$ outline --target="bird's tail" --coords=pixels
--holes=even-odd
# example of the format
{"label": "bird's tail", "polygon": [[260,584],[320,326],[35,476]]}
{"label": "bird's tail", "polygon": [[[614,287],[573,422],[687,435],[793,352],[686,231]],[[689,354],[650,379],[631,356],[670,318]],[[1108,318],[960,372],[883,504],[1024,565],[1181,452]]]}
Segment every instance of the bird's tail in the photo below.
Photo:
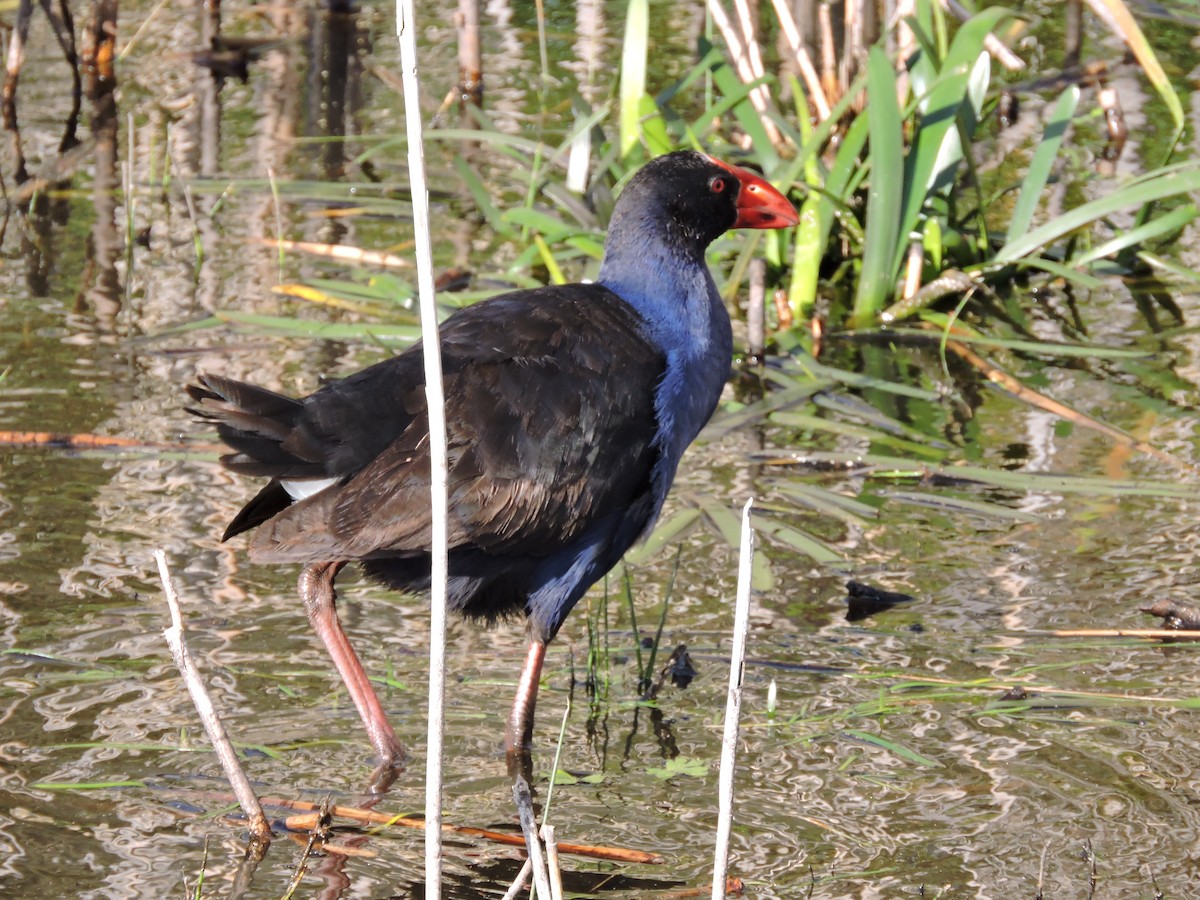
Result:
{"label": "bird's tail", "polygon": [[232,471],[251,476],[268,476],[272,479],[238,514],[226,529],[223,540],[263,523],[292,504],[332,484],[334,480],[328,476],[322,455],[306,437],[302,419],[302,402],[262,388],[213,375],[202,374],[186,390],[193,403],[186,410],[196,417],[215,424],[220,437],[234,452],[223,456],[220,461]]}
{"label": "bird's tail", "polygon": [[193,404],[186,410],[198,418],[215,423],[220,439],[236,452],[222,456],[221,461],[227,468],[244,475],[284,478],[310,478],[324,476],[326,472],[319,454],[308,453],[297,429],[303,410],[303,402],[262,388],[214,375],[200,374],[195,384],[186,387]]}

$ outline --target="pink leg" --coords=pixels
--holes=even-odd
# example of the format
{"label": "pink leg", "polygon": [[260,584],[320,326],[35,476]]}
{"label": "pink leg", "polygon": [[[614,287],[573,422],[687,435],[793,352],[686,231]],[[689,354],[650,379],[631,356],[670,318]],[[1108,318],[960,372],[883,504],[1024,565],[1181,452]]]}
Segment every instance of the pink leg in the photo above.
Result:
{"label": "pink leg", "polygon": [[547,646],[545,641],[535,639],[530,642],[526,658],[506,728],[505,739],[505,747],[508,754],[528,754],[532,744],[533,721],[540,678]]}
{"label": "pink leg", "polygon": [[405,753],[388,720],[381,704],[337,616],[335,600],[334,579],[346,562],[315,563],[304,569],[299,579],[299,589],[310,623],[326,647],[359,713],[383,769],[395,767],[403,762]]}

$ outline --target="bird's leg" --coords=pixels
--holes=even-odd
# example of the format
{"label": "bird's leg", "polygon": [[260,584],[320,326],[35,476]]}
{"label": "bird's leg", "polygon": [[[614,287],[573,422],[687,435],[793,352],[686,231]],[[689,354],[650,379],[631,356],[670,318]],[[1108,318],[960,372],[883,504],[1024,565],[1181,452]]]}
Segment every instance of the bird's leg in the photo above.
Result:
{"label": "bird's leg", "polygon": [[336,611],[334,580],[345,561],[313,564],[305,568],[299,577],[299,589],[310,623],[326,647],[359,713],[381,765],[373,781],[373,787],[382,783],[381,776],[401,765],[405,757],[404,751],[394,732],[361,664],[342,627]]}
{"label": "bird's leg", "polygon": [[536,637],[530,643],[505,733],[505,747],[510,763],[517,758],[528,759],[532,743],[533,722],[539,683],[547,646],[546,641]]}

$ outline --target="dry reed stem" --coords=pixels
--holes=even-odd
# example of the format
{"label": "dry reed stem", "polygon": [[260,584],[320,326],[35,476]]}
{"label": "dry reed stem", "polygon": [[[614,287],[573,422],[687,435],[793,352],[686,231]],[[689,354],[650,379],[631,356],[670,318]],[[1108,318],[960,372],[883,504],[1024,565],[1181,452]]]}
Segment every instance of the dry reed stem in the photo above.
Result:
{"label": "dry reed stem", "polygon": [[[662,855],[646,851],[615,847],[558,842],[559,853],[630,864],[663,864]],[[423,829],[426,823],[421,819],[387,814],[356,807],[335,806],[332,811],[334,815],[364,824],[392,827]],[[262,800],[266,806],[300,810],[303,814],[288,816],[283,822],[289,830],[308,831],[320,806],[309,801],[269,797]],[[488,830],[470,826],[443,824],[443,831],[512,846],[525,846],[523,835]],[[204,792],[188,792],[192,797]]]}
{"label": "dry reed stem", "polygon": [[[753,18],[747,0],[733,0],[741,32],[742,39],[747,52],[747,58],[754,80],[759,80],[765,78],[765,72],[755,31]],[[761,93],[763,107],[759,113],[765,112],[770,100],[770,95],[764,84],[754,90]],[[777,144],[782,140],[777,131],[773,135],[768,131],[773,143]],[[764,122],[772,128],[774,127],[773,123]]]}
{"label": "dry reed stem", "polygon": [[[722,34],[733,58],[734,68],[742,82],[750,85],[762,75],[755,75],[750,54],[747,50],[747,45],[756,46],[751,36],[745,43],[734,27],[719,0],[707,0],[707,7],[714,22]],[[783,144],[783,138],[774,122],[768,117],[769,95],[764,84],[751,90],[749,97],[771,142],[776,146]]]}
{"label": "dry reed stem", "polygon": [[1099,420],[1071,408],[1060,402],[1025,385],[1012,375],[977,354],[966,345],[950,339],[945,345],[948,350],[983,374],[988,380],[1007,391],[1023,402],[1099,433],[1111,439],[1177,468],[1190,472],[1200,471],[1197,467]]}
{"label": "dry reed stem", "polygon": [[97,449],[146,449],[168,451],[185,451],[208,452],[222,449],[221,445],[203,444],[192,444],[146,441],[134,438],[88,433],[34,432],[28,431],[0,431],[0,445],[20,445],[49,446],[58,449],[76,450]]}
{"label": "dry reed stem", "polygon": [[173,624],[163,632],[176,666],[184,680],[199,716],[234,793],[249,821],[252,848],[257,847],[265,850],[271,839],[271,830],[258,799],[238,760],[235,752],[186,644],[181,610],[164,551],[157,548],[154,553]]}
{"label": "dry reed stem", "polygon": [[294,865],[295,871],[283,895],[283,900],[290,900],[294,895],[304,877],[307,873],[309,862],[319,845],[323,845],[328,834],[330,821],[329,810],[331,804],[328,798],[322,804],[321,813],[306,838],[299,835],[289,836],[295,841],[301,843],[303,848],[300,858]]}
{"label": "dry reed stem", "polygon": [[1046,632],[1051,635],[1061,637],[1132,637],[1161,640],[1200,640],[1200,631],[1194,630],[1174,629],[1065,629]]}
{"label": "dry reed stem", "polygon": [[545,845],[547,864],[550,882],[551,896],[552,900],[564,900],[564,895],[561,868],[559,862],[558,848],[555,835],[555,825],[543,824],[541,830],[541,835]]}
{"label": "dry reed stem", "polygon": [[431,900],[441,900],[442,832],[443,751],[445,722],[446,645],[448,581],[448,462],[444,391],[432,255],[432,231],[425,171],[414,0],[397,0],[397,35],[400,47],[408,157],[415,240],[430,459],[430,557],[431,563],[428,713],[425,806],[425,896]]}
{"label": "dry reed stem", "polygon": [[861,3],[845,3],[843,12],[844,36],[843,51],[839,60],[839,81],[844,92],[852,81],[855,73],[867,55],[864,46],[864,18],[861,14]]}
{"label": "dry reed stem", "polygon": [[525,889],[525,885],[532,871],[532,864],[529,858],[526,858],[521,869],[513,883],[501,898],[501,900],[514,900]]}
{"label": "dry reed stem", "polygon": [[896,58],[899,62],[896,78],[896,86],[897,102],[900,108],[904,108],[909,89],[909,78],[908,69],[904,62],[917,48],[916,38],[906,19],[915,16],[915,0],[898,0],[895,7],[894,17],[896,41]]}
{"label": "dry reed stem", "polygon": [[413,263],[406,258],[387,253],[364,250],[360,248],[342,245],[281,239],[257,238],[251,242],[277,247],[284,251],[291,251],[364,265],[392,268],[412,268]]}
{"label": "dry reed stem", "polygon": [[766,283],[767,269],[766,260],[760,257],[751,261],[748,274],[749,283],[746,312],[748,356],[753,360],[761,360],[765,353],[766,327]]}
{"label": "dry reed stem", "polygon": [[842,92],[838,84],[836,76],[836,54],[834,44],[830,6],[827,2],[821,2],[818,7],[818,28],[820,40],[821,58],[821,81],[824,88],[824,92],[830,103],[835,103],[840,99]]}
{"label": "dry reed stem", "polygon": [[[327,855],[369,859],[377,859],[379,855],[377,851],[361,847],[351,846],[324,841],[319,846],[320,852]],[[304,846],[307,842],[306,836],[302,834],[290,834],[286,836],[297,844]]]}
{"label": "dry reed stem", "polygon": [[811,58],[804,44],[791,9],[785,0],[772,0],[777,17],[789,46],[798,66],[811,100],[817,111],[818,122],[830,118],[831,107]]}
{"label": "dry reed stem", "polygon": [[910,244],[907,256],[902,293],[902,298],[906,300],[915,296],[921,288],[921,280],[924,258],[922,242],[914,239]]}
{"label": "dry reed stem", "polygon": [[526,847],[529,857],[535,887],[539,896],[544,900],[552,898],[549,876],[541,842],[538,836],[536,818],[534,813],[530,788],[524,777],[518,774],[511,789],[517,809]]}

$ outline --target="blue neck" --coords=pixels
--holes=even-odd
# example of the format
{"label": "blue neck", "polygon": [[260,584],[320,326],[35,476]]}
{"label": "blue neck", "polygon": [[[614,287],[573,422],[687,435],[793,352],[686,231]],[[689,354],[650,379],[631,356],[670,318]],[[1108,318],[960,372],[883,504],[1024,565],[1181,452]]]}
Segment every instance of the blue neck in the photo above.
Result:
{"label": "blue neck", "polygon": [[646,222],[643,227],[611,229],[598,282],[619,296],[643,317],[648,338],[665,354],[666,368],[654,398],[659,430],[656,439],[661,455],[653,473],[655,517],[660,509],[683,453],[711,416],[729,374],[733,348],[730,321],[701,252],[688,253],[687,242],[671,242],[671,233],[659,223]]}

